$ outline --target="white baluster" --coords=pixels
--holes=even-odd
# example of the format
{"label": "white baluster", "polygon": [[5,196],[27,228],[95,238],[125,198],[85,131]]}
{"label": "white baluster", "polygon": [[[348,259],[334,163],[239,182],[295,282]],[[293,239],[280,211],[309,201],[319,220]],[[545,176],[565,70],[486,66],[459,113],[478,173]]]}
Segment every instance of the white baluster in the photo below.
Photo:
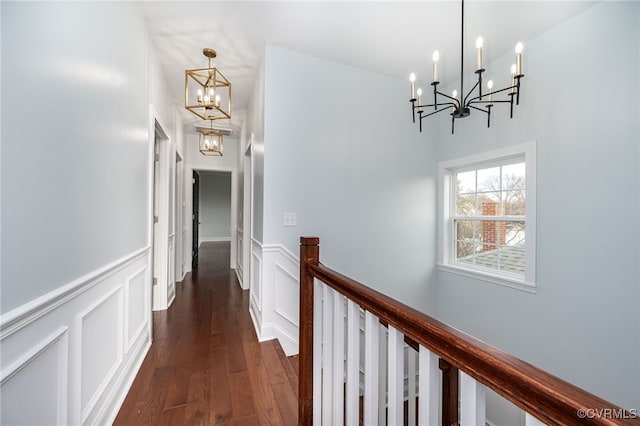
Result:
{"label": "white baluster", "polygon": [[379,352],[379,383],[378,396],[379,400],[378,409],[378,426],[387,426],[387,400],[388,395],[387,391],[388,367],[387,363],[388,349],[388,343],[387,328],[381,325],[379,328],[380,339]]}
{"label": "white baluster", "polygon": [[347,309],[347,373],[346,396],[346,425],[357,425],[359,422],[359,380],[360,348],[360,310],[357,304],[349,299]]}
{"label": "white baluster", "polygon": [[420,426],[426,426],[437,425],[439,422],[439,400],[441,384],[441,372],[438,366],[438,357],[421,345],[419,348],[419,397],[418,401],[419,405],[418,412]]}
{"label": "white baluster", "polygon": [[322,418],[322,355],[323,303],[323,287],[326,287],[319,281],[314,279],[314,308],[313,331],[314,340],[313,347],[313,426],[320,426]]}
{"label": "white baluster", "polygon": [[525,413],[525,425],[528,426],[546,426],[546,424],[539,420],[535,417],[529,413]]}
{"label": "white baluster", "polygon": [[416,358],[417,354],[411,347],[407,347],[408,361],[408,425],[413,426],[416,424],[416,375],[417,374],[416,367]]}
{"label": "white baluster", "polygon": [[460,426],[467,426],[486,425],[486,387],[460,370]]}
{"label": "white baluster", "polygon": [[333,411],[332,426],[342,425],[344,421],[344,370],[345,338],[345,306],[346,298],[339,293],[333,290],[334,306],[334,318],[333,323],[334,327],[333,344]]}
{"label": "white baluster", "polygon": [[325,284],[323,287],[323,335],[322,358],[322,425],[332,425],[333,401],[333,345],[333,334],[334,326],[333,322],[334,318],[333,313],[333,295],[334,291]]}
{"label": "white baluster", "polygon": [[365,425],[373,425],[378,424],[379,390],[379,352],[380,340],[379,321],[377,317],[368,311],[365,311],[365,360],[364,383],[364,408],[363,419]]}
{"label": "white baluster", "polygon": [[404,386],[404,334],[393,327],[389,325],[388,330],[389,337],[388,342],[388,425],[403,425]]}

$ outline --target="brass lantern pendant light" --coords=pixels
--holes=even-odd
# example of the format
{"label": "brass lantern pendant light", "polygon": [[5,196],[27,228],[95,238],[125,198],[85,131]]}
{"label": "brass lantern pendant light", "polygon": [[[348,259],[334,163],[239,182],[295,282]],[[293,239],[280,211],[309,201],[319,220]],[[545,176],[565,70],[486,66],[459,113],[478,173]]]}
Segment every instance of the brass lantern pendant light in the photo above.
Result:
{"label": "brass lantern pendant light", "polygon": [[206,47],[203,51],[204,56],[208,58],[208,68],[185,70],[185,108],[204,120],[231,119],[231,83],[222,74],[218,69],[212,66],[212,61],[217,55],[215,50]]}
{"label": "brass lantern pendant light", "polygon": [[222,131],[213,128],[213,121],[210,121],[211,125],[210,129],[197,127],[197,130],[199,134],[199,151],[206,156],[223,156],[223,136]]}

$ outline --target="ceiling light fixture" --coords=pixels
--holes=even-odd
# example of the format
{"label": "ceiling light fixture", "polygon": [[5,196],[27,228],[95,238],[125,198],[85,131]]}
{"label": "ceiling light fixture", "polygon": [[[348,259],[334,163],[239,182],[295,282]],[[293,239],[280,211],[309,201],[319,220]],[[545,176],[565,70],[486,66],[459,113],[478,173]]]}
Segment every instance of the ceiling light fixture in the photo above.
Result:
{"label": "ceiling light fixture", "polygon": [[223,131],[213,128],[213,120],[211,120],[211,128],[206,128],[198,127],[197,130],[199,134],[199,151],[206,156],[223,156]]}
{"label": "ceiling light fixture", "polygon": [[[412,109],[413,122],[416,123],[416,112],[418,115],[420,132],[422,132],[422,119],[447,110],[451,118],[451,130],[454,134],[455,119],[464,118],[470,115],[472,109],[487,113],[487,127],[490,127],[491,109],[496,103],[510,103],[510,117],[513,118],[514,97],[515,104],[519,105],[521,79],[525,76],[522,71],[522,54],[523,46],[521,42],[517,43],[515,48],[516,58],[516,63],[511,66],[511,81],[508,87],[493,91],[494,82],[490,79],[487,83],[488,94],[483,95],[482,85],[484,73],[482,51],[484,41],[480,35],[476,41],[476,68],[475,73],[479,77],[476,83],[465,96],[464,89],[464,0],[462,0],[461,13],[461,28],[460,93],[461,100],[458,97],[458,93],[455,89],[450,97],[436,89],[440,83],[438,79],[438,71],[439,53],[437,49],[433,54],[433,76],[432,81],[434,100],[432,104],[422,104],[422,88],[415,89],[416,74],[411,73],[410,78],[411,97],[410,101]],[[493,100],[495,94],[507,92],[507,99]],[[433,108],[433,112],[426,112],[425,108]],[[445,98],[443,102],[438,100],[438,96]],[[473,93],[477,88],[477,94]],[[484,109],[478,106],[484,105]]]}
{"label": "ceiling light fixture", "polygon": [[231,84],[222,74],[218,69],[212,66],[211,62],[216,56],[215,50],[206,47],[203,51],[204,56],[208,58],[208,67],[199,69],[185,70],[185,108],[204,120],[231,119]]}

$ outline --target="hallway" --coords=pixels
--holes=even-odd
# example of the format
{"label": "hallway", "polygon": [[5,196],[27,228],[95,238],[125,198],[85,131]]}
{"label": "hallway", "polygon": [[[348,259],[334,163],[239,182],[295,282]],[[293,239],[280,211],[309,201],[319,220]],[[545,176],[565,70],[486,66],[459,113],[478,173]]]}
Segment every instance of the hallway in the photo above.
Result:
{"label": "hallway", "polygon": [[197,270],[187,275],[181,284],[176,284],[176,299],[167,311],[154,312],[154,332],[153,343],[113,425],[201,425],[214,424],[237,425],[297,425],[297,396],[298,368],[297,357],[287,358],[276,340],[259,343],[248,311],[249,291],[242,291],[233,270],[228,267],[229,243],[210,243],[203,243],[200,249],[200,264]]}

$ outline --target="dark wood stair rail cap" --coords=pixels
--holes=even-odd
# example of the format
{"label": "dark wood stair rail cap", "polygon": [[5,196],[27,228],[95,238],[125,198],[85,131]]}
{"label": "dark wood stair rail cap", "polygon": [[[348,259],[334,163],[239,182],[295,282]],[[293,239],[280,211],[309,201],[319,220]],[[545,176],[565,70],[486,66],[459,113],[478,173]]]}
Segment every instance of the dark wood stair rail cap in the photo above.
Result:
{"label": "dark wood stair rail cap", "polygon": [[300,241],[300,377],[299,424],[310,425],[312,420],[313,380],[312,362],[313,346],[313,282],[316,278],[364,308],[452,365],[490,388],[517,406],[549,425],[640,425],[638,413],[627,411],[607,401],[450,326],[343,275],[319,263],[319,239],[315,237],[302,237]]}

